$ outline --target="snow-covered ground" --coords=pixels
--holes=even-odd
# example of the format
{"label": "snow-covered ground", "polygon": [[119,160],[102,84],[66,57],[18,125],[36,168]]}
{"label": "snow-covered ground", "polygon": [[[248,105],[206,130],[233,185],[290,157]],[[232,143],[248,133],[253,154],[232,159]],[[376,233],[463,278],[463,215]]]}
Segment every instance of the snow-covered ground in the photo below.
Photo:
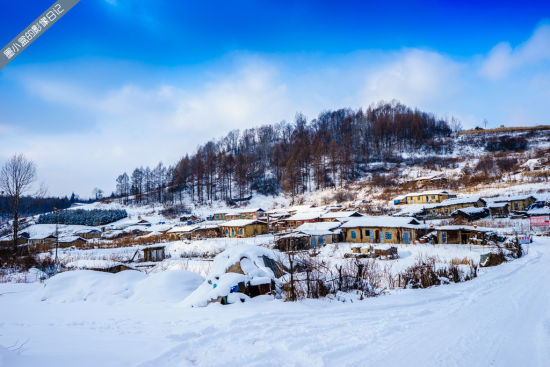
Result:
{"label": "snow-covered ground", "polygon": [[111,274],[82,271],[62,273],[42,284],[0,283],[0,366],[12,367],[33,365],[50,366],[313,366],[400,365],[421,366],[550,366],[550,269],[550,237],[537,237],[523,258],[491,268],[482,269],[478,277],[470,281],[418,290],[394,290],[390,294],[355,302],[312,300],[289,303],[263,296],[242,304],[223,306],[216,303],[204,308],[185,308],[183,301],[202,281],[201,277],[189,272],[169,270],[148,275],[133,271]]}

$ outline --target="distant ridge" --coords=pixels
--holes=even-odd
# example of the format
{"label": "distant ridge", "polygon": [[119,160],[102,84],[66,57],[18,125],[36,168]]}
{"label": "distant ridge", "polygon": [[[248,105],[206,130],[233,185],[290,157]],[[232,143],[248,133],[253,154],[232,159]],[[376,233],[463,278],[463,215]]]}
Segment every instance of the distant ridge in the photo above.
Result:
{"label": "distant ridge", "polygon": [[531,131],[550,130],[550,125],[539,125],[535,126],[528,126],[506,127],[502,127],[491,129],[476,128],[468,130],[461,131],[458,133],[459,135],[478,134],[482,134],[500,132],[508,132],[527,131]]}

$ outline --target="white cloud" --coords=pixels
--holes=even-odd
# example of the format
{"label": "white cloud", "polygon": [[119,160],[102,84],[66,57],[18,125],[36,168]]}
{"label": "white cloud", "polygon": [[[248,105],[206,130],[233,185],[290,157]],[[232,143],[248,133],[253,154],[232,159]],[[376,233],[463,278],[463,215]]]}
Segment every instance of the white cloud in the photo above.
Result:
{"label": "white cloud", "polygon": [[550,25],[543,25],[536,29],[532,36],[525,42],[514,48],[507,42],[500,43],[491,50],[488,56],[483,62],[480,69],[480,73],[487,78],[495,80],[506,76],[512,71],[519,68],[532,66],[542,62],[546,62],[550,61]]}
{"label": "white cloud", "polygon": [[66,193],[77,188],[81,194],[88,195],[94,187],[99,186],[106,190],[112,189],[115,175],[140,165],[153,165],[160,161],[171,165],[184,154],[193,152],[197,146],[211,139],[220,137],[232,129],[252,127],[264,123],[272,123],[284,118],[291,118],[295,112],[295,106],[288,103],[286,85],[277,80],[276,70],[265,65],[246,64],[230,74],[211,76],[211,81],[185,89],[174,85],[160,85],[150,88],[134,84],[128,84],[105,91],[93,91],[65,81],[56,81],[48,79],[26,78],[22,80],[28,91],[43,100],[60,106],[60,111],[67,107],[75,108],[91,117],[95,127],[86,131],[35,133],[10,134],[10,139],[0,149],[0,156],[7,157],[15,151],[22,151],[37,163],[43,179],[53,188],[52,192],[56,194]]}
{"label": "white cloud", "polygon": [[[480,76],[478,59],[474,57],[460,61],[433,51],[408,49],[397,52],[360,52],[327,60],[312,56],[310,60],[302,55],[298,61],[289,58],[281,59],[247,55],[229,63],[200,69],[200,74],[190,78],[173,70],[148,69],[138,66],[139,73],[152,72],[152,78],[128,77],[132,82],[110,82],[106,77],[104,89],[99,90],[96,84],[73,72],[70,79],[47,79],[41,70],[26,70],[18,80],[24,85],[29,96],[47,102],[50,115],[63,120],[65,108],[70,108],[72,115],[80,114],[94,126],[83,129],[31,131],[8,123],[10,116],[6,114],[0,122],[0,157],[7,157],[15,152],[23,152],[37,162],[41,180],[47,182],[53,194],[64,194],[74,190],[83,195],[89,195],[96,186],[108,191],[113,188],[116,175],[140,165],[155,165],[159,160],[171,165],[186,153],[192,153],[198,145],[222,136],[232,129],[242,129],[293,118],[296,112],[304,112],[310,119],[323,110],[345,107],[360,108],[381,100],[396,99],[412,107],[417,107],[445,117],[458,116],[466,127],[473,127],[485,118],[495,125],[514,123],[530,124],[549,123],[546,109],[550,88],[550,72],[545,44],[550,32],[550,28],[541,26],[525,44],[513,49],[498,45],[489,53],[484,65],[490,73]],[[535,71],[527,67],[520,79],[513,74],[496,82],[487,82],[486,76],[500,76],[524,65],[530,65],[537,62],[544,66]],[[156,84],[150,80],[165,80]]]}
{"label": "white cloud", "polygon": [[365,103],[381,100],[390,100],[395,99],[412,106],[426,106],[437,101],[449,98],[460,86],[460,73],[462,66],[458,63],[435,52],[412,49],[396,54],[391,62],[369,71],[366,77],[365,87],[363,91],[363,98]]}

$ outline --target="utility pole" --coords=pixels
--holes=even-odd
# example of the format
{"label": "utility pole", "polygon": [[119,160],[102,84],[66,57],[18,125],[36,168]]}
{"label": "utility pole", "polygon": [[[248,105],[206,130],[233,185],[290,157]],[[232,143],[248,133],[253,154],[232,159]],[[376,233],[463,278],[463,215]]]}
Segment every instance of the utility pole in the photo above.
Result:
{"label": "utility pole", "polygon": [[56,238],[55,257],[55,263],[57,267],[58,261],[58,248],[59,244],[58,225],[58,208],[54,207],[54,211],[56,215],[56,223],[55,232]]}

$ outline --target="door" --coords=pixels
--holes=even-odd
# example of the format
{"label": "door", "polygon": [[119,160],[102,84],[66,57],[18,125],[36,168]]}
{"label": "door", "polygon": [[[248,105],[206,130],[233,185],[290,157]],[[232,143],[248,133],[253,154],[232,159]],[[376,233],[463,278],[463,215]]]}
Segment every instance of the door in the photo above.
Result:
{"label": "door", "polygon": [[315,246],[316,242],[314,237],[311,237],[311,248],[315,248]]}
{"label": "door", "polygon": [[464,233],[462,234],[461,235],[461,244],[467,244],[468,240],[468,235]]}
{"label": "door", "polygon": [[404,243],[407,244],[409,243],[409,234],[408,232],[404,232]]}

